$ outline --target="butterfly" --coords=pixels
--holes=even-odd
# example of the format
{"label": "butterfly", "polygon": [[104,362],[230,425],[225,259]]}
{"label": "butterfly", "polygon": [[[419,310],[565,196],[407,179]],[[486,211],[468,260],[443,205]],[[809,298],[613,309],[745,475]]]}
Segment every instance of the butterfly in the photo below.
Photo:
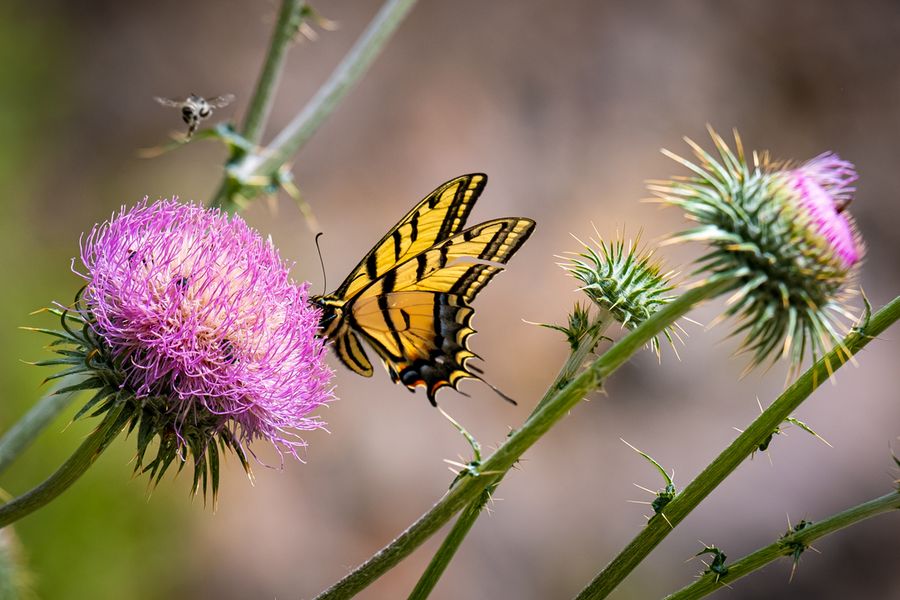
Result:
{"label": "butterfly", "polygon": [[412,391],[423,385],[431,405],[436,406],[436,392],[447,385],[455,390],[462,379],[473,378],[485,383],[510,402],[516,403],[482,378],[483,371],[468,362],[479,356],[469,350],[467,339],[476,331],[469,325],[475,310],[469,305],[481,289],[495,276],[532,233],[535,221],[525,218],[498,218],[465,228],[467,218],[487,183],[487,175],[477,173],[460,176],[441,185],[410,210],[366,255],[334,293],[311,297],[310,301],[321,309],[320,333],[329,339],[337,356],[346,367],[363,376],[372,377],[373,368],[363,347],[363,341],[378,354],[394,382],[403,384]]}

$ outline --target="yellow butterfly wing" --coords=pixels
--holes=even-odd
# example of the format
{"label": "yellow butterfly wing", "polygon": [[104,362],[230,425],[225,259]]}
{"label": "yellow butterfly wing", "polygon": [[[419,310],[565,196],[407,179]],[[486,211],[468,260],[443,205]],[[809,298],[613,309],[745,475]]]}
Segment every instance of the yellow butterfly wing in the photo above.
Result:
{"label": "yellow butterfly wing", "polygon": [[360,292],[348,306],[350,327],[361,334],[383,360],[392,378],[412,389],[423,384],[430,401],[434,404],[436,391],[445,386],[455,387],[464,378],[482,379],[467,361],[477,357],[468,347],[467,338],[475,332],[470,323],[474,311],[469,304],[482,289],[529,237],[535,225],[530,219],[505,218],[482,223],[451,237],[393,268]]}
{"label": "yellow butterfly wing", "polygon": [[486,184],[487,176],[478,172],[455,178],[441,185],[415,206],[392,228],[382,238],[354,269],[332,296],[348,299],[395,266],[458,232],[464,227],[468,216]]}

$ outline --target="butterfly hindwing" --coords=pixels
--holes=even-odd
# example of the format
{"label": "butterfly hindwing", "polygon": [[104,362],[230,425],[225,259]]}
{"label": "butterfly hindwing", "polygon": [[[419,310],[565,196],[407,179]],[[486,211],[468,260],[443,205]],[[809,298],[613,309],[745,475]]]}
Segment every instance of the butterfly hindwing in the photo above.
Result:
{"label": "butterfly hindwing", "polygon": [[434,404],[437,390],[445,386],[456,387],[458,381],[467,377],[478,377],[469,371],[466,362],[478,356],[468,349],[467,338],[476,332],[469,325],[475,310],[457,294],[417,291],[386,293],[383,303],[367,301],[354,310],[354,318],[369,343],[384,360],[393,381],[402,383],[411,389],[422,384],[430,401]]}
{"label": "butterfly hindwing", "polygon": [[434,405],[436,391],[445,386],[456,388],[459,381],[465,378],[481,379],[479,369],[467,363],[477,356],[469,350],[467,340],[476,331],[469,325],[475,310],[469,305],[475,297],[529,237],[534,227],[533,220],[520,218],[493,219],[463,230],[465,222],[486,181],[486,175],[474,174],[456,178],[439,187],[411,210],[364,258],[334,294],[312,298],[323,310],[321,325],[324,335],[331,339],[337,356],[347,367],[364,376],[372,376],[372,366],[363,349],[361,339],[373,348],[384,363],[393,381],[402,383],[412,390],[421,385],[425,387],[428,398]]}
{"label": "butterfly hindwing", "polygon": [[362,376],[369,377],[373,374],[373,368],[357,336],[352,330],[348,330],[334,337],[334,350],[340,360],[349,368]]}

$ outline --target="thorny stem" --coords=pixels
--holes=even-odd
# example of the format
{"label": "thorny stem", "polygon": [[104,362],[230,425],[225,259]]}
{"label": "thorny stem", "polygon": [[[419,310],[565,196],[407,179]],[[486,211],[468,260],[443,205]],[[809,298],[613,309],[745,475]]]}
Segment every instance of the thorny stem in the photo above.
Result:
{"label": "thorny stem", "polygon": [[318,596],[319,600],[351,597],[369,585],[412,552],[452,518],[455,513],[474,500],[479,494],[501,476],[488,473],[506,473],[524,453],[579,402],[633,355],[640,348],[701,301],[715,296],[729,288],[733,282],[726,280],[716,280],[691,289],[659,311],[619,341],[559,390],[517,430],[483,463],[480,477],[465,477],[428,511],[394,540],[338,582]]}
{"label": "thorny stem", "polygon": [[666,519],[652,518],[641,531],[577,596],[578,600],[606,598],[629,573],[707,496],[756,449],[758,445],[788,417],[832,373],[900,317],[900,295],[849,333],[840,344],[818,361],[789,387],[729,446],[662,510]]}
{"label": "thorny stem", "polygon": [[701,598],[755,571],[783,556],[791,556],[799,548],[806,548],[814,541],[824,536],[856,523],[883,513],[900,509],[900,492],[895,491],[851,508],[823,520],[806,526],[801,530],[784,536],[773,543],[754,552],[727,566],[728,570],[727,574],[721,575],[707,573],[691,584],[668,596],[665,600],[692,600]]}
{"label": "thorny stem", "polygon": [[[429,595],[447,567],[467,534],[481,513],[494,490],[498,487],[502,479],[501,476],[486,489],[462,511],[456,522],[426,568],[410,596],[409,600],[424,600]],[[580,340],[561,369],[555,380],[532,412],[532,415],[544,406],[553,396],[554,392],[565,386],[582,366],[601,340],[606,330],[613,321],[607,310],[602,310],[589,329],[584,339]]]}
{"label": "thorny stem", "polygon": [[232,194],[244,184],[257,177],[273,176],[283,164],[305,144],[372,63],[408,12],[414,5],[416,0],[387,0],[364,32],[328,79],[298,114],[275,138],[270,145],[259,153],[249,154],[236,164],[227,168],[225,178],[211,205],[233,209]]}
{"label": "thorny stem", "polygon": [[77,392],[59,394],[51,392],[43,397],[30,408],[28,412],[0,437],[0,474],[7,469],[10,465],[38,436],[50,423],[70,405],[72,400],[77,396]]}
{"label": "thorny stem", "polygon": [[97,459],[127,423],[127,415],[123,419],[124,403],[120,403],[117,407],[110,410],[99,425],[82,443],[62,466],[40,485],[0,507],[0,528],[5,527],[47,504],[73,484]]}

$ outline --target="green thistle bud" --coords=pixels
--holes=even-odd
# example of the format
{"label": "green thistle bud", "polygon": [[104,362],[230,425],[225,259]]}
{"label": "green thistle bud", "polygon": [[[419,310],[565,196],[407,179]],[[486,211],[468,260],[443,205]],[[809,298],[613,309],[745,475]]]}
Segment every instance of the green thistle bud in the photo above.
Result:
{"label": "green thistle bud", "polygon": [[[585,251],[572,254],[571,262],[562,264],[563,268],[581,283],[580,288],[601,310],[605,310],[624,327],[631,329],[638,326],[672,299],[670,279],[675,275],[671,272],[662,273],[660,263],[653,258],[652,252],[638,246],[638,240],[627,242],[623,239],[608,244],[601,239],[590,244],[582,243]],[[673,338],[681,339],[676,329],[668,328],[662,332],[674,349]],[[651,348],[659,357],[659,341],[655,337],[651,342]],[[681,329],[676,323],[675,328]]]}
{"label": "green thistle bud", "polygon": [[699,260],[698,272],[705,272],[712,278],[733,278],[735,287],[724,316],[736,316],[741,322],[735,333],[745,336],[739,351],[752,354],[750,369],[772,357],[773,362],[780,356],[789,358],[794,373],[808,352],[814,360],[840,342],[843,326],[840,318],[853,319],[844,304],[864,251],[851,217],[844,210],[851,199],[856,173],[853,165],[828,152],[798,166],[770,161],[767,154],[753,153],[751,163],[746,159],[739,136],[735,131],[736,153],[710,128],[718,159],[687,139],[697,159],[696,163],[664,150],[665,154],[691,170],[694,175],[650,184],[649,189],[664,203],[681,207],[688,218],[699,225],[675,235],[670,241],[704,241],[712,249]]}
{"label": "green thistle bud", "polygon": [[576,302],[572,311],[568,316],[568,327],[560,325],[540,323],[538,325],[561,332],[565,335],[572,351],[578,350],[582,342],[590,333],[592,327],[596,326],[592,321],[590,313],[589,306]]}

